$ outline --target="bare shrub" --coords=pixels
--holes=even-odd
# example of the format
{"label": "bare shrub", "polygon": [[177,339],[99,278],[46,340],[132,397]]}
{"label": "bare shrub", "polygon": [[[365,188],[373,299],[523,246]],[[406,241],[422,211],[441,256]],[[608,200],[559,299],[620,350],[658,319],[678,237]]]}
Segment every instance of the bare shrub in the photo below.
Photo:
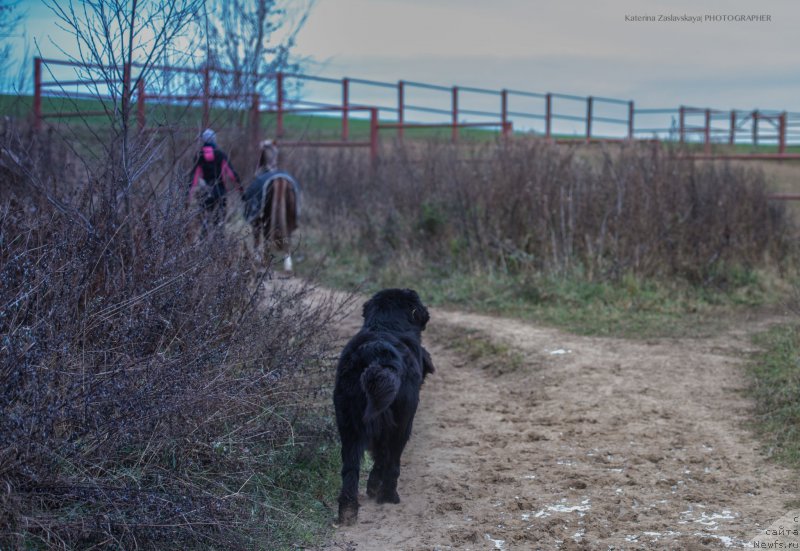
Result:
{"label": "bare shrub", "polygon": [[[317,294],[311,286],[282,284],[252,271],[239,242],[221,231],[200,242],[189,230],[194,212],[183,208],[184,183],[168,186],[154,196],[147,181],[133,180],[126,208],[118,195],[121,186],[112,172],[64,170],[60,179],[50,178],[41,156],[75,160],[63,143],[38,144],[22,140],[4,143],[0,212],[0,488],[0,548],[44,547],[68,549],[98,545],[124,548],[267,547],[282,513],[257,494],[268,481],[276,450],[309,447],[329,429],[320,425],[317,408],[328,401],[329,326],[340,305]],[[89,186],[85,174],[96,175]]]}
{"label": "bare shrub", "polygon": [[468,148],[432,143],[411,150],[398,147],[386,151],[374,170],[363,154],[344,152],[307,155],[291,169],[305,182],[320,184],[309,192],[312,222],[323,227],[346,227],[350,230],[328,234],[326,244],[332,248],[348,245],[336,241],[342,236],[352,236],[353,245],[376,263],[423,257],[426,265],[451,270],[500,270],[510,273],[576,274],[591,280],[617,280],[626,275],[675,278],[699,285],[728,285],[732,269],[751,269],[765,264],[778,265],[793,249],[793,229],[782,205],[769,202],[763,174],[724,163],[698,163],[655,145],[634,144],[599,150],[575,150],[532,140],[516,140],[508,144],[490,144]]}

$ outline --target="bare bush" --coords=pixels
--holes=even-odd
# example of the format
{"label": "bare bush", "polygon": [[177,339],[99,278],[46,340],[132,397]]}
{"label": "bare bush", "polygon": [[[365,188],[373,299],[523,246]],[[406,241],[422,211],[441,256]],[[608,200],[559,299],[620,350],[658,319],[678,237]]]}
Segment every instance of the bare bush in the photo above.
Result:
{"label": "bare bush", "polygon": [[699,285],[728,285],[732,270],[779,264],[793,249],[793,229],[782,205],[768,201],[764,174],[725,163],[698,163],[655,145],[630,144],[611,149],[579,152],[538,141],[516,141],[509,144],[489,144],[468,149],[439,144],[387,150],[374,170],[363,156],[347,152],[311,155],[291,169],[304,181],[325,183],[308,194],[315,200],[310,211],[319,226],[349,228],[328,236],[325,244],[334,249],[351,244],[377,264],[422,257],[426,266],[454,270],[500,270],[510,273],[577,275],[593,280],[617,280],[627,274],[644,277],[675,278]]}
{"label": "bare bush", "polygon": [[[257,495],[259,486],[267,483],[275,451],[289,443],[296,450],[312,444],[327,430],[318,420],[319,391],[328,386],[329,344],[327,329],[339,310],[331,298],[319,298],[312,287],[282,285],[250,270],[240,243],[221,232],[197,242],[190,231],[194,211],[183,209],[183,186],[174,185],[150,201],[133,201],[130,212],[113,199],[120,187],[110,172],[87,187],[77,176],[51,180],[37,159],[24,156],[28,150],[72,160],[66,146],[57,142],[37,146],[24,140],[4,145],[0,223],[0,492],[0,547],[44,547],[68,549],[104,545],[123,548],[210,547],[226,548],[267,547],[281,513]],[[134,196],[145,197],[134,183]]]}

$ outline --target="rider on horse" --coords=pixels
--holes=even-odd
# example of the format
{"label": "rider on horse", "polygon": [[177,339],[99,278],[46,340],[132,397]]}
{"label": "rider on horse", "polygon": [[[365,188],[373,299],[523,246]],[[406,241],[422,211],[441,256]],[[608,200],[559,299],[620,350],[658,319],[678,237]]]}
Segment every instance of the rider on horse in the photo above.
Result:
{"label": "rider on horse", "polygon": [[272,140],[266,140],[260,143],[260,158],[254,181],[249,185],[243,196],[245,220],[253,227],[254,246],[258,256],[262,236],[265,240],[266,252],[272,249],[285,253],[284,262],[284,271],[292,271],[290,243],[291,234],[296,229],[300,211],[301,191],[298,183],[291,175],[278,169],[278,148]]}
{"label": "rider on horse", "polygon": [[215,225],[219,225],[224,219],[224,213],[226,204],[225,195],[229,187],[235,184],[241,196],[244,192],[240,179],[230,162],[227,155],[217,145],[215,132],[209,128],[202,133],[203,146],[201,150],[197,155],[195,163],[190,174],[191,182],[188,197],[190,203],[197,190],[199,182],[202,178],[207,187],[207,195],[202,201],[201,205],[205,212],[206,216],[203,222],[204,231],[208,220],[209,216]]}

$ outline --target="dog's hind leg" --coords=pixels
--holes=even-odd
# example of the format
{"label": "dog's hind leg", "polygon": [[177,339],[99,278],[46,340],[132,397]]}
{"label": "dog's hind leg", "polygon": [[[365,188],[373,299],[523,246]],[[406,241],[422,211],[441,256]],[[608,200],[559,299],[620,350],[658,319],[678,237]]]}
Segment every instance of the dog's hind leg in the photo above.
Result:
{"label": "dog's hind leg", "polygon": [[357,519],[359,506],[358,499],[358,484],[360,464],[363,453],[363,447],[358,438],[353,435],[342,434],[342,445],[341,449],[342,459],[342,487],[338,501],[339,505],[338,518],[339,523],[343,525],[353,525]]}
{"label": "dog's hind leg", "polygon": [[382,485],[383,471],[381,464],[376,459],[376,461],[371,470],[367,481],[366,492],[368,497],[375,498],[378,494]]}
{"label": "dog's hind leg", "polygon": [[412,424],[409,420],[404,429],[399,426],[392,436],[395,438],[389,439],[386,443],[386,461],[382,468],[382,479],[380,487],[377,493],[377,503],[391,503],[396,504],[401,501],[397,492],[397,484],[400,472],[400,459],[405,446],[410,437]]}
{"label": "dog's hind leg", "polygon": [[383,435],[381,435],[372,441],[370,447],[370,453],[373,459],[374,463],[369,475],[367,482],[366,491],[368,497],[372,498],[376,498],[382,486],[385,467],[388,460],[388,443]]}

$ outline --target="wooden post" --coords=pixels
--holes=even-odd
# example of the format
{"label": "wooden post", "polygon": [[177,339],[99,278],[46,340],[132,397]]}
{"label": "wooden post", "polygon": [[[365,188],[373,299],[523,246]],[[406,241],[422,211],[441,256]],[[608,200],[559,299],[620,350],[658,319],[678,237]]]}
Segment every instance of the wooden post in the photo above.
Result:
{"label": "wooden post", "polygon": [[277,120],[276,137],[281,139],[284,135],[284,119],[283,104],[284,100],[283,85],[284,75],[282,71],[276,74],[276,98]]}
{"label": "wooden post", "polygon": [[634,121],[635,110],[634,101],[629,101],[628,124],[628,140],[634,140],[635,136]]}
{"label": "wooden post", "polygon": [[342,81],[342,141],[348,141],[349,137],[349,78],[343,78]]}
{"label": "wooden post", "polygon": [[550,140],[552,135],[551,133],[552,129],[552,96],[551,92],[546,94],[545,115],[545,120],[546,128],[545,133],[546,139]]}
{"label": "wooden post", "polygon": [[503,131],[502,133],[504,141],[506,145],[513,134],[513,123],[510,121],[506,121],[508,122],[503,123]]}
{"label": "wooden post", "polygon": [[203,74],[204,81],[203,84],[203,128],[208,128],[210,124],[210,66],[206,63]]}
{"label": "wooden post", "polygon": [[704,141],[704,150],[705,154],[710,154],[711,152],[710,130],[711,124],[711,110],[707,108],[705,111]]}
{"label": "wooden post", "polygon": [[145,106],[145,84],[143,76],[140,75],[137,85],[137,119],[139,131],[143,131],[146,125]]}
{"label": "wooden post", "polygon": [[680,105],[679,112],[679,141],[681,144],[685,143],[686,134],[685,121],[685,107]]}
{"label": "wooden post", "polygon": [[587,107],[586,130],[586,142],[590,144],[591,138],[592,119],[593,107],[593,96],[588,96],[587,99]]}
{"label": "wooden post", "polygon": [[398,139],[402,141],[404,136],[404,108],[405,104],[404,99],[404,82],[400,80],[397,85],[398,97],[397,120],[398,125],[397,130],[397,135]]}
{"label": "wooden post", "polygon": [[779,115],[779,141],[778,150],[779,154],[786,154],[786,140],[787,118],[787,114],[788,113],[784,112]]}
{"label": "wooden post", "polygon": [[123,65],[123,80],[122,85],[121,108],[123,123],[126,127],[129,127],[130,121],[130,116],[131,84],[131,66],[128,62]]}
{"label": "wooden post", "polygon": [[38,131],[41,129],[42,121],[42,59],[38,57],[34,57],[34,100],[33,105],[34,129]]}
{"label": "wooden post", "polygon": [[251,107],[251,142],[256,148],[260,140],[260,95],[256,92],[252,94]]}
{"label": "wooden post", "polygon": [[370,157],[373,167],[375,163],[378,155],[378,108],[370,108]]}
{"label": "wooden post", "polygon": [[501,92],[501,114],[502,132],[503,136],[507,138],[509,134],[508,121],[508,91],[504,88]]}
{"label": "wooden post", "polygon": [[456,143],[458,139],[458,86],[453,86],[452,91],[452,125],[451,138],[453,143]]}
{"label": "wooden post", "polygon": [[757,109],[752,112],[752,140],[753,146],[758,146],[758,127],[759,113]]}

